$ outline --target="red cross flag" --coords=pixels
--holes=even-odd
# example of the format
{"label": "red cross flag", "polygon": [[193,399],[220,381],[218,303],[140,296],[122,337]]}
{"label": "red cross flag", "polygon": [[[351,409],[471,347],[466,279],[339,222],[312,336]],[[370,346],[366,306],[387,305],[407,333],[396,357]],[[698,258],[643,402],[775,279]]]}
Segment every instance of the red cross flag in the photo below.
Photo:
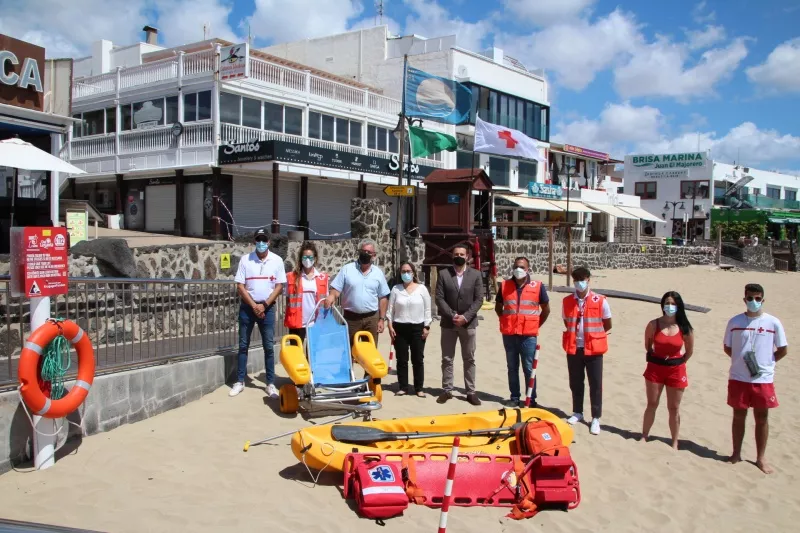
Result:
{"label": "red cross flag", "polygon": [[516,130],[486,122],[476,116],[475,135],[475,151],[535,160],[545,162],[540,149],[535,140]]}

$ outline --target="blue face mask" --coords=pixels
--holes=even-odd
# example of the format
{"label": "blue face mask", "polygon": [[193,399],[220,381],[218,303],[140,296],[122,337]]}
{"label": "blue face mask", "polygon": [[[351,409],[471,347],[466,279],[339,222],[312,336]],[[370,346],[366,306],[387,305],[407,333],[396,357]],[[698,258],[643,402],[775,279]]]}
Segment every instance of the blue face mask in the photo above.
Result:
{"label": "blue face mask", "polygon": [[588,281],[584,280],[580,281],[576,281],[574,282],[574,286],[577,292],[582,293],[586,291],[588,287]]}
{"label": "blue face mask", "polygon": [[256,243],[256,251],[259,253],[263,253],[267,251],[268,249],[268,244],[269,243],[260,241]]}
{"label": "blue face mask", "polygon": [[409,273],[402,273],[401,276],[402,281],[405,283],[410,283],[413,279],[413,274]]}
{"label": "blue face mask", "polygon": [[747,310],[752,313],[756,313],[760,310],[762,306],[762,302],[758,302],[758,301],[753,300],[751,301],[746,301]]}
{"label": "blue face mask", "polygon": [[663,308],[664,314],[669,317],[671,317],[675,315],[677,311],[677,306],[673,304],[667,304],[663,306]]}

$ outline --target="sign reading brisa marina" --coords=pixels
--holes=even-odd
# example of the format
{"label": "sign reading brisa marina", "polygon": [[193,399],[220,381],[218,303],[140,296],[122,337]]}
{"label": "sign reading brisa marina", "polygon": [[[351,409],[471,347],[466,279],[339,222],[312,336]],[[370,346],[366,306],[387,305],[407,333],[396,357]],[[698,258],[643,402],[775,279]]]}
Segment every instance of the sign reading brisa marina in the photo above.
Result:
{"label": "sign reading brisa marina", "polygon": [[704,167],[706,164],[705,154],[700,152],[693,153],[637,155],[631,156],[633,166],[646,169],[670,169],[685,168]]}

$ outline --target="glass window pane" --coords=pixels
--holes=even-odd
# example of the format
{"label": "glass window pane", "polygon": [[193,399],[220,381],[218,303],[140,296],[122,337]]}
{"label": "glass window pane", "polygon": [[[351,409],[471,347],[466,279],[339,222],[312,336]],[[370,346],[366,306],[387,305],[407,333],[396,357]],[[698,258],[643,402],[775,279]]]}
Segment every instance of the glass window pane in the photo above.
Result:
{"label": "glass window pane", "polygon": [[377,149],[377,127],[372,125],[368,125],[367,136],[367,149]]}
{"label": "glass window pane", "polygon": [[86,136],[96,135],[104,133],[105,120],[104,109],[93,111],[83,113],[83,134]]}
{"label": "glass window pane", "polygon": [[470,117],[469,122],[474,125],[475,119],[476,113],[479,107],[480,93],[480,86],[474,85],[470,87],[472,95],[471,98]]}
{"label": "glass window pane", "polygon": [[150,127],[164,124],[164,98],[159,98],[142,102],[137,102],[133,104],[133,125],[134,129]]}
{"label": "glass window pane", "polygon": [[480,92],[479,103],[479,115],[482,120],[489,120],[490,114],[490,90],[481,86]]}
{"label": "glass window pane", "polygon": [[168,125],[173,124],[178,121],[178,95],[166,97],[166,124]]}
{"label": "glass window pane", "polygon": [[489,98],[489,116],[488,121],[495,124],[499,124],[498,119],[499,98],[497,93],[493,91],[490,91]]}
{"label": "glass window pane", "polygon": [[290,107],[285,107],[285,133],[298,136],[302,135],[302,127],[303,113],[301,109]]}
{"label": "glass window pane", "polygon": [[479,155],[475,153],[475,162],[473,166],[473,152],[469,151],[463,151],[459,150],[457,153],[457,169],[470,168],[477,167]]}
{"label": "glass window pane", "polygon": [[541,110],[541,130],[539,139],[545,142],[549,142],[549,133],[548,112],[548,108],[543,107]]}
{"label": "glass window pane", "polygon": [[387,129],[383,128],[377,128],[377,149],[381,151],[387,151]]}
{"label": "glass window pane", "polygon": [[245,97],[242,98],[242,125],[253,128],[261,129],[261,120],[262,116],[261,105],[261,101]]}
{"label": "glass window pane", "polygon": [[127,131],[132,129],[132,111],[130,103],[125,105],[121,106],[122,122],[122,131]]}
{"label": "glass window pane", "polygon": [[192,122],[197,120],[197,93],[190,94],[184,94],[184,116],[183,118],[184,122]]}
{"label": "glass window pane", "polygon": [[321,114],[317,112],[313,112],[309,112],[309,132],[308,134],[310,138],[321,139]]}
{"label": "glass window pane", "polygon": [[515,128],[523,132],[525,131],[525,116],[524,112],[525,102],[521,100],[517,100],[517,124]]}
{"label": "glass window pane", "polygon": [[509,160],[495,157],[490,157],[490,178],[495,186],[509,186]]}
{"label": "glass window pane", "polygon": [[211,120],[211,91],[205,91],[197,93],[197,101],[198,113],[197,120]]}
{"label": "glass window pane", "polygon": [[[73,138],[76,138],[81,137],[82,133],[82,122],[78,122],[73,124]],[[73,115],[74,120],[75,119],[81,120],[81,114],[77,114]]]}
{"label": "glass window pane", "polygon": [[241,100],[240,96],[222,92],[224,93],[220,93],[220,122],[238,125],[240,125],[240,110]]}
{"label": "glass window pane", "polygon": [[349,125],[350,129],[350,144],[354,146],[362,146],[362,141],[361,131],[362,123],[354,121],[350,121]]}
{"label": "glass window pane", "polygon": [[399,154],[399,139],[390,131],[388,136],[389,140],[389,152]]}
{"label": "glass window pane", "polygon": [[327,115],[322,115],[321,136],[322,140],[330,141],[334,141],[334,117]]}
{"label": "glass window pane", "polygon": [[264,129],[270,131],[283,132],[283,106],[269,102],[263,102],[264,114]]}
{"label": "glass window pane", "polygon": [[508,115],[508,97],[505,95],[500,95],[500,125],[508,127],[509,116]]}
{"label": "glass window pane", "polygon": [[335,118],[336,126],[336,142],[343,144],[348,144],[349,140],[349,120],[341,118]]}
{"label": "glass window pane", "polygon": [[106,109],[105,129],[105,133],[107,134],[116,133],[116,107]]}
{"label": "glass window pane", "polygon": [[509,96],[508,101],[508,127],[516,129],[517,118],[516,117],[516,99]]}
{"label": "glass window pane", "polygon": [[520,161],[518,168],[518,187],[523,188],[527,188],[529,183],[536,182],[537,168],[537,162],[528,162]]}

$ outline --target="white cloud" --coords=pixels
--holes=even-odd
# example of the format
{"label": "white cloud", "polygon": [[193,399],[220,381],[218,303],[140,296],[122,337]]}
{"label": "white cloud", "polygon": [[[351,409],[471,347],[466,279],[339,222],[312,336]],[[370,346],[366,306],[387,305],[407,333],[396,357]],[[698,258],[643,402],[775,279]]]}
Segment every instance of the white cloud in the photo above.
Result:
{"label": "white cloud", "polygon": [[634,16],[616,9],[611,13],[592,22],[581,19],[548,27],[527,37],[517,37],[502,35],[496,38],[497,45],[510,53],[532,68],[545,68],[555,73],[557,82],[564,87],[578,91],[582,90],[591,83],[599,72],[607,69],[643,45],[644,40]]}
{"label": "white cloud", "polygon": [[699,24],[715,21],[716,17],[716,12],[712,10],[710,11],[706,10],[708,9],[707,2],[704,0],[695,5],[692,11],[692,15],[695,21]]}
{"label": "white cloud", "polygon": [[[163,35],[164,44],[168,46],[176,46],[195,42],[203,40],[203,25],[210,22],[210,32],[211,36],[236,42],[246,37],[238,37],[227,21],[232,9],[232,5],[226,1],[216,0],[157,0],[159,36]],[[246,36],[246,27],[242,33]]]}
{"label": "white cloud", "polygon": [[707,25],[704,30],[687,30],[686,33],[688,40],[688,44],[691,49],[704,49],[725,40],[727,35],[724,27],[720,25]]}
{"label": "white cloud", "polygon": [[614,73],[616,91],[624,98],[651,96],[661,96],[672,97],[684,101],[694,97],[713,95],[715,85],[731,77],[748,52],[744,39],[737,39],[726,47],[707,50],[693,66],[687,66],[691,59],[687,46],[661,38],[655,42],[639,49],[627,64],[616,69]]}
{"label": "white cloud", "polygon": [[597,1],[595,0],[505,0],[506,7],[512,14],[521,18],[538,26],[546,26],[558,22],[568,21],[582,14]]}
{"label": "white cloud", "polygon": [[457,35],[457,45],[461,47],[478,53],[484,49],[483,42],[492,30],[492,25],[490,21],[482,20],[475,22],[468,22],[458,17],[452,17],[448,11],[435,1],[429,0],[404,0],[405,4],[412,13],[405,19],[405,33],[413,33],[430,38],[451,35]]}
{"label": "white cloud", "polygon": [[279,43],[340,33],[348,30],[351,22],[358,18],[363,12],[363,5],[357,0],[255,0],[255,11],[250,19],[252,33],[273,43]]}
{"label": "white cloud", "polygon": [[770,53],[765,62],[745,70],[750,81],[769,90],[781,92],[800,92],[800,38],[795,38],[781,44]]}

